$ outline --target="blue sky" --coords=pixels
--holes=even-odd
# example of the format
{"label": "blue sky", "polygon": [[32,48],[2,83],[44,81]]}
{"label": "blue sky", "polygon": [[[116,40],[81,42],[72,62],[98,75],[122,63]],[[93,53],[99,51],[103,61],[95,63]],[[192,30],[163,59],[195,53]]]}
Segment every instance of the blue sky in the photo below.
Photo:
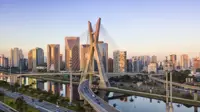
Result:
{"label": "blue sky", "polygon": [[[102,23],[108,32],[111,39],[100,37],[100,39],[108,42],[110,48],[116,49],[127,50],[129,57],[136,55],[157,55],[160,59],[164,59],[165,56],[171,53],[181,54],[183,53],[187,53],[191,56],[196,56],[199,54],[200,42],[200,0],[0,0],[0,53],[9,56],[9,48],[18,47],[23,49],[25,56],[27,56],[27,52],[34,47],[42,47],[46,53],[46,45],[53,43],[61,45],[61,53],[64,53],[64,36],[81,36],[87,29],[87,21],[89,20],[94,24],[99,16],[102,18]],[[81,42],[85,43],[87,37],[81,37]],[[110,50],[110,56],[112,56],[112,51]]]}

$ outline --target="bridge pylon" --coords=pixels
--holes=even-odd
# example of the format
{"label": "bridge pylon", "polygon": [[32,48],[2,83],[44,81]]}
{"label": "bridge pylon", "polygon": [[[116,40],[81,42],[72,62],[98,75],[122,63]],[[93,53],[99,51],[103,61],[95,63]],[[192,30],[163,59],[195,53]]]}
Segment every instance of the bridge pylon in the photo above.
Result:
{"label": "bridge pylon", "polygon": [[[99,18],[96,24],[96,28],[95,30],[97,31],[93,31],[92,26],[90,21],[88,21],[88,31],[90,39],[90,45],[89,54],[89,58],[88,58],[85,70],[81,78],[81,79],[80,83],[85,80],[89,77],[88,75],[92,73],[94,74],[93,71],[93,65],[94,57],[97,61],[98,69],[99,73],[100,83],[99,82],[99,87],[106,88],[110,86],[110,83],[109,83],[107,75],[106,75],[104,67],[102,61],[99,47],[98,46],[99,35],[101,22],[101,18]],[[91,82],[91,79],[90,80]]]}

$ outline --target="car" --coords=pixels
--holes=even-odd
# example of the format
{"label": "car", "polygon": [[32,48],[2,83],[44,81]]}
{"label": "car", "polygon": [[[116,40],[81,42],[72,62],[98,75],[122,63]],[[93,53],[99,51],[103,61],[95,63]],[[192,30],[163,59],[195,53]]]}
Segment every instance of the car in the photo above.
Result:
{"label": "car", "polygon": [[95,97],[94,93],[92,96],[93,97]]}

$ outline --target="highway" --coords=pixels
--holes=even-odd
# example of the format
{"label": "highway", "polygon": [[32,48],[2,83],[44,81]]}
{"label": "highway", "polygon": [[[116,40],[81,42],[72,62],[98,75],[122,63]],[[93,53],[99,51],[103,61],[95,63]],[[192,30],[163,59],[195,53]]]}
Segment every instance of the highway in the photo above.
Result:
{"label": "highway", "polygon": [[[74,112],[74,111],[61,107],[57,107],[57,105],[44,101],[43,102],[39,102],[38,99],[33,98],[29,96],[15,92],[13,92],[13,93],[2,88],[0,88],[0,91],[4,91],[5,95],[13,98],[16,99],[21,96],[23,96],[23,97],[27,104],[38,109],[39,110],[41,111],[39,112],[57,112],[59,109],[59,112]],[[34,102],[32,102],[32,99],[34,99]]]}
{"label": "highway", "polygon": [[98,112],[121,112],[117,110],[113,107],[109,105],[109,104],[99,97],[95,95],[89,87],[89,80],[87,80],[83,81],[79,86],[78,88],[79,94],[97,111]]}
{"label": "highway", "polygon": [[[172,81],[172,85],[181,87],[193,90],[197,90],[200,91],[200,87],[196,86],[192,86],[190,85],[184,84],[173,82]],[[155,77],[149,76],[150,79],[163,83],[166,83],[166,81]]]}
{"label": "highway", "polygon": [[4,111],[5,112],[18,112],[18,111],[7,105],[0,101],[0,110]]}

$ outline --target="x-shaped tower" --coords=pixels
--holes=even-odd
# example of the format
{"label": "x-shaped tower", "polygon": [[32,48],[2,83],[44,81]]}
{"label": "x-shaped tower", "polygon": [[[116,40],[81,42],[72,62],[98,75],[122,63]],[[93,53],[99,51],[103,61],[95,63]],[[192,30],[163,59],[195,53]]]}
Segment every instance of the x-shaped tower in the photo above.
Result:
{"label": "x-shaped tower", "polygon": [[[110,86],[110,83],[109,83],[107,75],[106,76],[104,66],[102,62],[101,55],[98,45],[99,35],[101,22],[101,18],[99,18],[96,24],[96,28],[95,30],[97,31],[93,31],[92,26],[90,21],[88,21],[88,30],[90,39],[90,43],[89,58],[88,58],[86,67],[83,75],[81,81],[85,80],[88,76],[89,74],[87,73],[93,73],[93,69],[94,55],[97,62],[98,68],[100,81],[99,86],[100,87],[105,88]],[[95,52],[95,56],[94,54]]]}

